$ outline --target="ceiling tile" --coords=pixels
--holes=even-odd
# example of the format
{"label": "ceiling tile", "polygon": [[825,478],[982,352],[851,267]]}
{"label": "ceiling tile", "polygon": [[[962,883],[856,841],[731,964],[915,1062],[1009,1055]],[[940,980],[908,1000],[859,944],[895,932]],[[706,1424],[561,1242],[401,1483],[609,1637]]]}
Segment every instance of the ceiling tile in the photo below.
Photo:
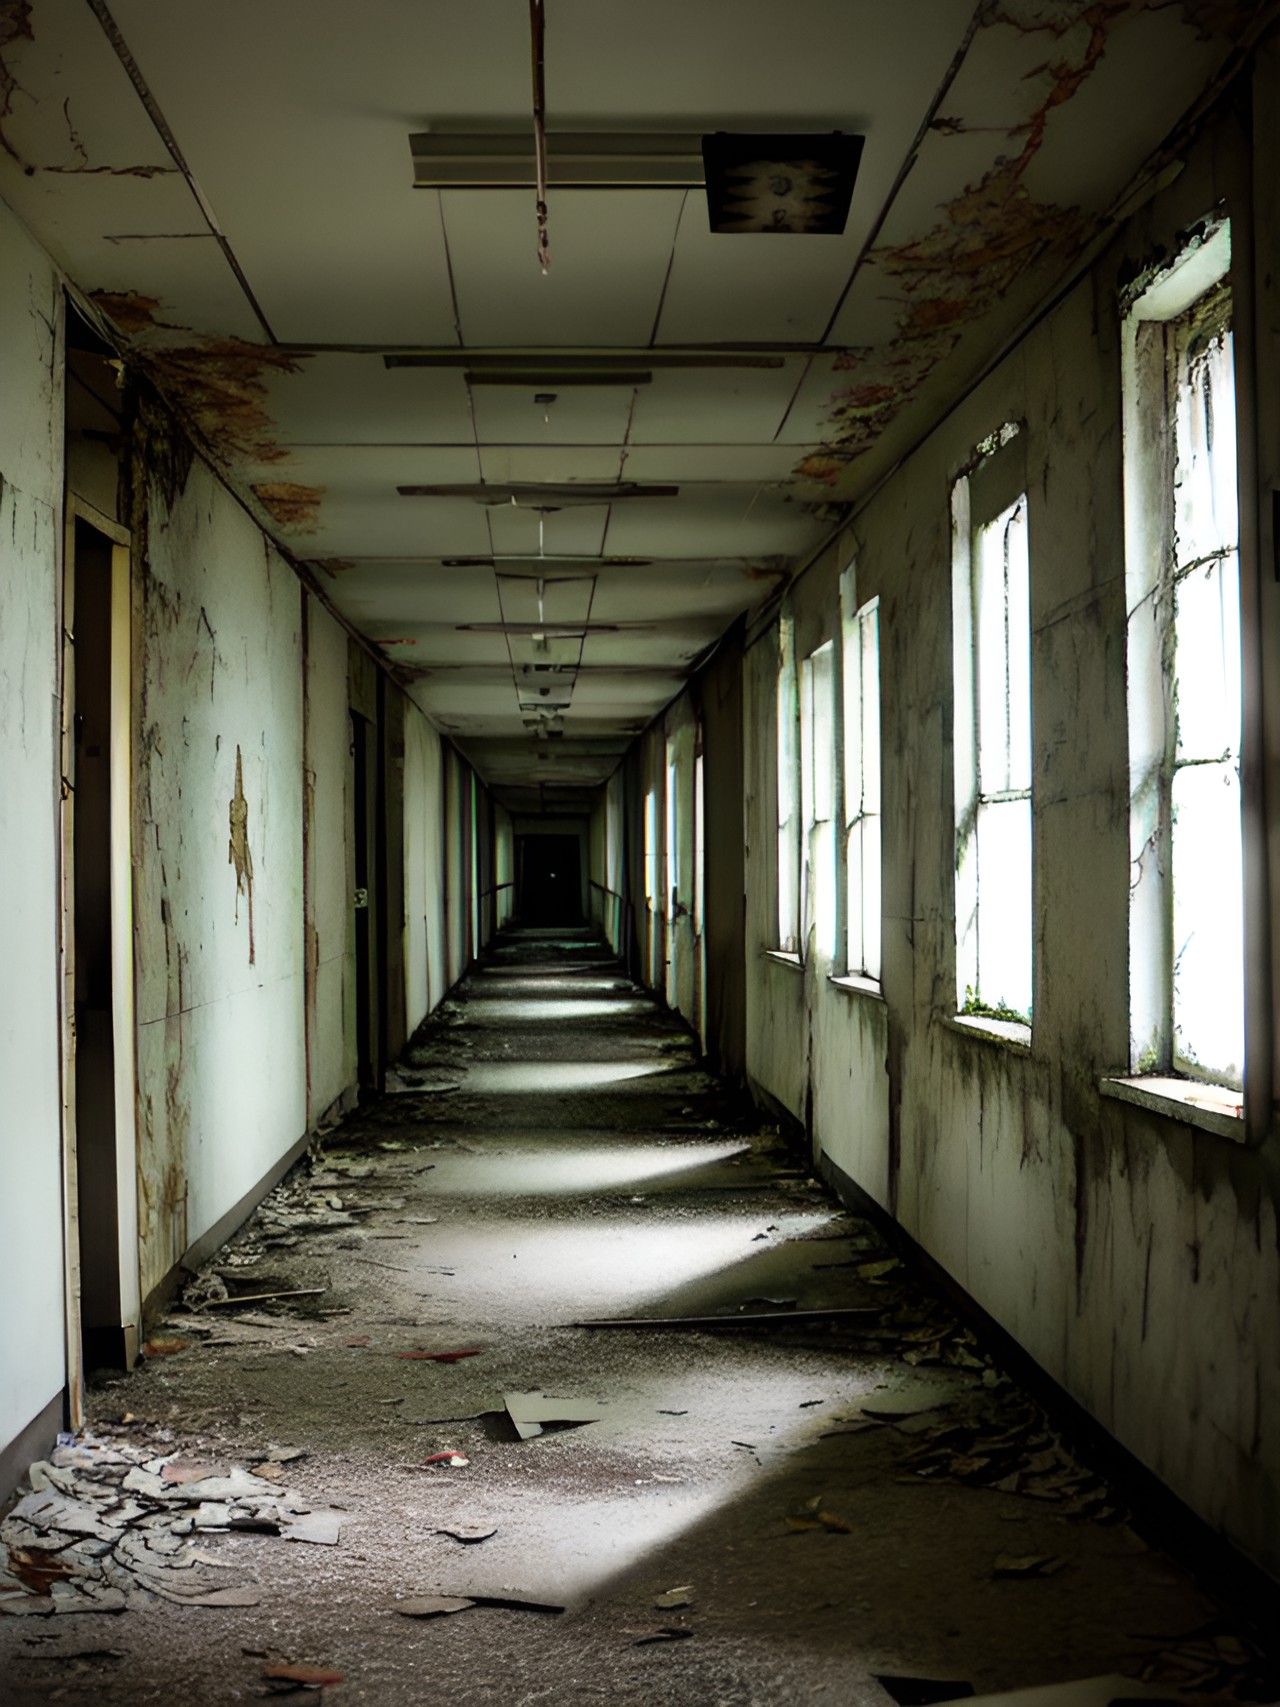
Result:
{"label": "ceiling tile", "polygon": [[551,268],[543,277],[535,255],[536,232],[532,191],[444,191],[445,225],[464,341],[469,345],[634,346],[648,344],[655,320],[679,211],[681,191],[550,191],[549,202]]}

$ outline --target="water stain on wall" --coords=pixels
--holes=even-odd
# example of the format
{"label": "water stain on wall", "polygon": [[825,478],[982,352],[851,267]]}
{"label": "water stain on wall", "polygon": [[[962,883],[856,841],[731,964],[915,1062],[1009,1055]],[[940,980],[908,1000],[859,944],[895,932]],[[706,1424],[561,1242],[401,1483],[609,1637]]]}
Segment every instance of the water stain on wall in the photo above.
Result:
{"label": "water stain on wall", "polygon": [[253,863],[248,837],[248,806],[243,787],[243,769],[241,749],[236,746],[235,791],[229,805],[229,822],[230,832],[228,862],[234,867],[236,879],[236,923],[239,917],[238,901],[242,894],[246,896],[249,937],[249,965],[255,964],[255,948],[253,902]]}
{"label": "water stain on wall", "polygon": [[326,488],[287,482],[266,482],[252,485],[251,489],[259,501],[277,524],[303,531],[314,531],[318,524],[318,513]]}

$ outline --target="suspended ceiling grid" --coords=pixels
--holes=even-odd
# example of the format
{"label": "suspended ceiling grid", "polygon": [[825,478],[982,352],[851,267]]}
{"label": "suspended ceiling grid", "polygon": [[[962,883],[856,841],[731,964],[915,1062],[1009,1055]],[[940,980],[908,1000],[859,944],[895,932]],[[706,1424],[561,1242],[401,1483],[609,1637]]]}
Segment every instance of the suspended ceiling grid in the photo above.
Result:
{"label": "suspended ceiling grid", "polygon": [[[408,135],[426,129],[527,128],[531,101],[525,0],[368,0],[356,10],[324,0],[0,0],[0,192],[104,313],[270,533],[315,571],[333,604],[386,655],[419,703],[513,805],[564,797],[597,784],[735,617],[758,606],[827,534],[840,504],[863,492],[957,395],[1155,173],[1177,170],[1176,147],[1143,169],[1194,98],[1275,8],[1201,0],[820,0],[691,5],[685,0],[547,0],[547,105],[552,130],[853,130],[867,139],[849,223],[842,237],[713,236],[700,191],[552,190],[550,275],[537,268],[531,191],[413,190]],[[565,350],[652,367],[650,384],[594,387],[470,385],[462,367],[386,367],[385,353],[521,350],[548,369]],[[533,507],[492,502],[494,485],[621,482],[678,486],[678,495]],[[536,702],[563,713],[562,734],[541,739],[527,727]],[[402,497],[399,486],[456,486],[462,495]],[[718,365],[671,354],[671,346],[704,346]]]}

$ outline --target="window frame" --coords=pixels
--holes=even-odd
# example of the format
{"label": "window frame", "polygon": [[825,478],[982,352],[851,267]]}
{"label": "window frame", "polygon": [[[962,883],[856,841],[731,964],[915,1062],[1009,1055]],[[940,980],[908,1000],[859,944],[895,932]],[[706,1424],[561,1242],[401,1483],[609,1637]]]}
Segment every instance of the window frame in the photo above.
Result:
{"label": "window frame", "polygon": [[[841,627],[840,666],[841,727],[839,781],[840,798],[837,849],[838,934],[837,980],[878,992],[881,984],[883,945],[883,831],[879,596],[858,603],[856,562],[851,562],[840,577],[839,590]],[[868,882],[868,846],[875,841],[874,882]],[[858,879],[856,907],[851,871],[856,867]],[[868,649],[875,664],[869,677]],[[857,862],[851,854],[857,838]]]}
{"label": "window frame", "polygon": [[812,941],[815,959],[831,965],[836,952],[837,923],[835,897],[836,869],[835,820],[838,807],[835,770],[837,735],[835,641],[828,637],[802,660],[800,688],[801,821],[803,848],[800,918],[802,958],[808,958]]}
{"label": "window frame", "polygon": [[[965,1021],[965,1032],[987,1033],[1005,1042],[1030,1044],[1034,1021],[1037,966],[1035,921],[1034,692],[1031,646],[1031,522],[1022,423],[1008,422],[984,441],[952,486],[953,758],[954,805],[955,1001],[952,1018]],[[1019,589],[1020,612],[1026,619],[1025,687],[1026,691],[1025,786],[1006,772],[1006,787],[993,789],[986,785],[982,737],[983,671],[980,654],[984,625],[983,540],[993,527],[1004,521],[1006,552],[1009,526],[1020,508],[1025,539],[1026,586]],[[979,852],[981,826],[1001,807],[1026,801],[1027,831],[1026,1012],[1008,1005],[1005,997],[1018,991],[983,989],[981,952],[983,907]],[[1006,557],[1004,591],[1006,619],[1003,660],[1006,688],[1012,687],[1014,637],[1008,629],[1008,563]],[[1005,764],[1011,766],[1015,724],[1007,712]],[[998,904],[1002,917],[998,936],[1007,941],[1007,893],[1002,889]],[[997,903],[988,890],[988,906],[994,911]]]}
{"label": "window frame", "polygon": [[[1196,760],[1178,756],[1178,592],[1198,564],[1180,564],[1176,532],[1180,394],[1190,341],[1210,328],[1231,339],[1234,427],[1240,424],[1231,283],[1231,227],[1227,218],[1206,220],[1202,234],[1126,303],[1122,326],[1125,517],[1126,637],[1130,847],[1129,963],[1129,1075],[1103,1085],[1113,1094],[1151,1106],[1151,1097],[1196,1111],[1201,1087],[1220,1093],[1215,1101],[1236,1111],[1203,1124],[1243,1141],[1244,1089],[1249,1077],[1247,1054],[1247,828],[1241,787],[1240,1063],[1238,1073],[1179,1054],[1175,927],[1174,778]],[[1221,762],[1234,764],[1242,780],[1248,739],[1243,688],[1245,657],[1243,518],[1239,446],[1235,462],[1236,535],[1225,555],[1232,557],[1241,684],[1240,720],[1234,754],[1228,746]]]}
{"label": "window frame", "polygon": [[775,684],[775,879],[775,952],[799,962],[801,957],[801,839],[802,815],[800,761],[799,673],[796,666],[794,618],[785,611],[778,624],[778,657]]}

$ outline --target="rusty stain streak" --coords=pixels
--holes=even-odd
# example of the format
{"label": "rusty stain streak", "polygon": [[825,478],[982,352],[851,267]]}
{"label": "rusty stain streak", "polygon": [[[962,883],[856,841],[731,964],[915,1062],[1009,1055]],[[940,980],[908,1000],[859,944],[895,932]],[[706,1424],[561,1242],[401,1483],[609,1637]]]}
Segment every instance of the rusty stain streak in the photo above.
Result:
{"label": "rusty stain streak", "polygon": [[321,570],[332,578],[336,578],[357,567],[356,560],[345,558],[335,557],[331,558],[321,558],[312,560],[315,567]]}
{"label": "rusty stain streak", "polygon": [[238,899],[241,894],[246,895],[249,936],[249,965],[255,965],[255,946],[253,904],[253,863],[248,837],[248,807],[243,786],[243,771],[241,749],[236,745],[235,792],[229,804],[230,838],[229,842],[228,863],[234,866],[236,878],[236,921],[238,925]]}
{"label": "rusty stain streak", "polygon": [[265,482],[251,485],[251,490],[271,516],[279,525],[313,532],[318,524],[318,510],[326,489],[322,486],[311,486],[287,482]]}

